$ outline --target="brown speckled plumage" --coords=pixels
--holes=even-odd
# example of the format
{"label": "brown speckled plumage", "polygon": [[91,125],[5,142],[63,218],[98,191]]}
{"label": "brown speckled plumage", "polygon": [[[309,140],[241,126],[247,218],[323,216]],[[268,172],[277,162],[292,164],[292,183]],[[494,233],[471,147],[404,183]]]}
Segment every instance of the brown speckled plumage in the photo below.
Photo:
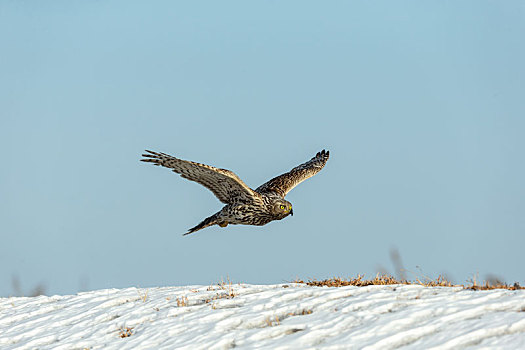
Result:
{"label": "brown speckled plumage", "polygon": [[220,211],[205,219],[198,225],[190,229],[185,235],[216,224],[225,228],[228,224],[263,225],[275,220],[280,220],[289,215],[293,215],[292,205],[284,199],[287,193],[300,183],[318,173],[325,165],[329,157],[329,152],[323,150],[310,160],[294,168],[288,172],[272,179],[254,190],[249,187],[235,174],[229,170],[217,168],[203,164],[179,159],[164,153],[159,153],[146,150],[141,161],[150,162],[155,165],[169,168],[189,180],[197,182],[209,189],[222,202],[226,204]]}

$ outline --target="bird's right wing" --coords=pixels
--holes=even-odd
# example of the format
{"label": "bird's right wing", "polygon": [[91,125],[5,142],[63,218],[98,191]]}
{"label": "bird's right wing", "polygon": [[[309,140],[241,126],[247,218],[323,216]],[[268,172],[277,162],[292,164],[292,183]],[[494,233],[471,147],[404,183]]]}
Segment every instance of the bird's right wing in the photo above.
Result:
{"label": "bird's right wing", "polygon": [[145,158],[140,161],[153,163],[154,165],[161,166],[172,169],[176,173],[189,180],[194,181],[204,186],[214,193],[214,194],[222,203],[229,204],[235,202],[253,202],[259,199],[260,195],[247,186],[236,174],[229,170],[217,168],[203,164],[190,161],[182,160],[164,153],[159,153],[147,150],[145,152],[149,152],[141,155]]}
{"label": "bird's right wing", "polygon": [[325,165],[329,158],[329,151],[321,150],[323,151],[317,153],[312,159],[294,168],[288,172],[274,178],[265,183],[257,188],[255,191],[262,194],[265,193],[274,193],[284,198],[288,192],[300,183],[318,173]]}

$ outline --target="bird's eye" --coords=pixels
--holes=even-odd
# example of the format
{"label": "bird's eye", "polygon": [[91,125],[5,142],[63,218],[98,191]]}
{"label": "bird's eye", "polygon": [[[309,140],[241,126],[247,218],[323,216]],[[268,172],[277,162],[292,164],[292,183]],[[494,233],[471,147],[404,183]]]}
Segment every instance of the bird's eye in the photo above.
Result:
{"label": "bird's eye", "polygon": [[284,205],[280,205],[280,209],[283,210],[285,209],[285,206]]}

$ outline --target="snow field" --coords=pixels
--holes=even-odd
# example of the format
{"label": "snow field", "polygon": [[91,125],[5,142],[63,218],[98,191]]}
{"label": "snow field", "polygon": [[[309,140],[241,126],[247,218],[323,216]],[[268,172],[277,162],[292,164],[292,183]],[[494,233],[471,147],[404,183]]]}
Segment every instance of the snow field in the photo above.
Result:
{"label": "snow field", "polygon": [[134,288],[101,290],[66,296],[53,296],[0,298],[0,349],[226,349],[235,347],[249,349],[454,349],[460,348],[489,349],[525,349],[525,291],[496,290],[484,291],[471,291],[456,287],[425,287],[417,285],[400,285],[328,288],[313,287],[301,284],[257,285],[241,285],[173,287],[142,289]]}

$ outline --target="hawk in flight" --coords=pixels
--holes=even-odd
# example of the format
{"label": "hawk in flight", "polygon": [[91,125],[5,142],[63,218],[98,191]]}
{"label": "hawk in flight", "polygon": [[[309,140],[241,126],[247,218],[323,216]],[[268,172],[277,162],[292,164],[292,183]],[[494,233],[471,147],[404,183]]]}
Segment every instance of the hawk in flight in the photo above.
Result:
{"label": "hawk in flight", "polygon": [[272,179],[253,190],[244,183],[236,174],[229,170],[217,168],[199,163],[179,159],[170,155],[147,150],[141,161],[148,162],[171,169],[182,177],[201,184],[207,188],[222,202],[226,205],[218,212],[205,219],[199,224],[188,231],[184,236],[213,225],[225,227],[229,224],[238,224],[262,226],[272,221],[282,219],[293,214],[292,204],[284,199],[287,193],[300,183],[318,173],[325,165],[329,157],[329,151],[321,150],[313,158],[283,174]]}

